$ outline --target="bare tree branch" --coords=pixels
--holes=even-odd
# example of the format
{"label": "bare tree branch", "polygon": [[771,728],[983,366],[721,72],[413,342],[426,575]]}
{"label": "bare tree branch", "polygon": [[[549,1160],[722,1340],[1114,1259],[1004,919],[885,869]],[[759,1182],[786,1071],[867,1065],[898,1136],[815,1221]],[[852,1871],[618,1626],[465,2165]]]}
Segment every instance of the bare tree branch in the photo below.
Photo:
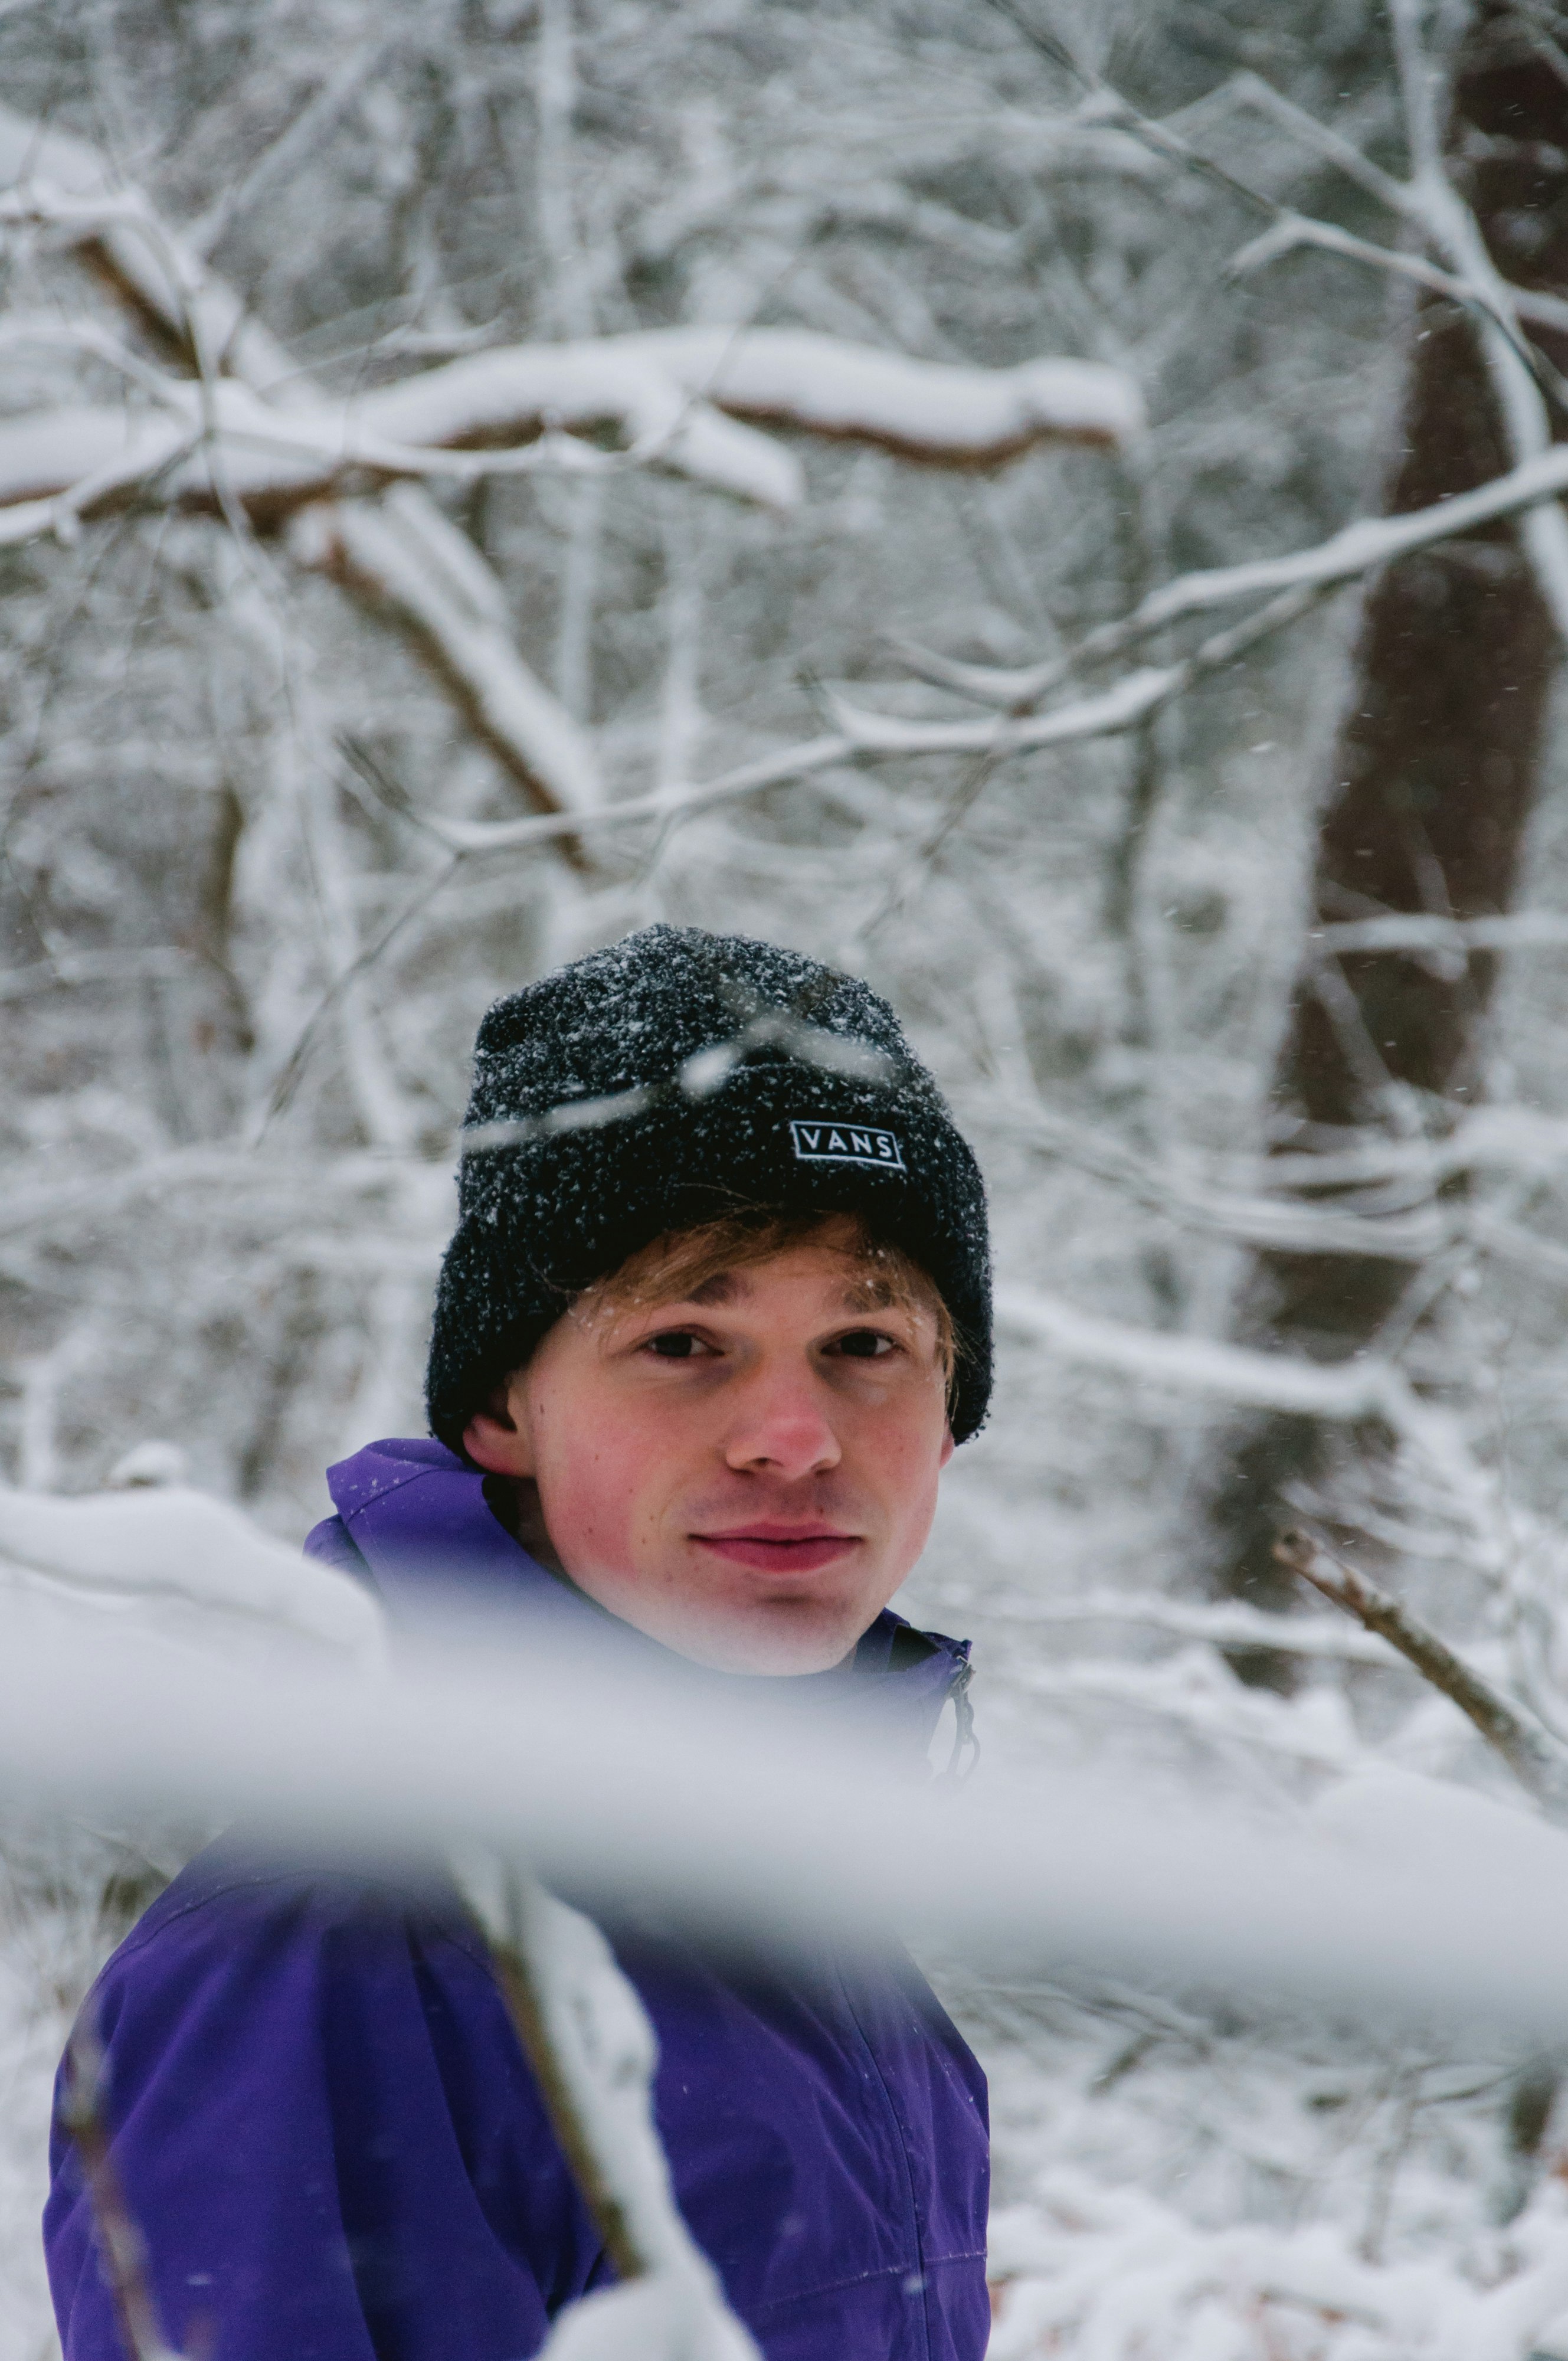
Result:
{"label": "bare tree branch", "polygon": [[1533,1717],[1472,1668],[1400,1602],[1331,1554],[1310,1534],[1295,1529],[1281,1535],[1273,1551],[1277,1561],[1398,1651],[1430,1684],[1459,1707],[1530,1795],[1554,1820],[1568,1821],[1568,1753]]}

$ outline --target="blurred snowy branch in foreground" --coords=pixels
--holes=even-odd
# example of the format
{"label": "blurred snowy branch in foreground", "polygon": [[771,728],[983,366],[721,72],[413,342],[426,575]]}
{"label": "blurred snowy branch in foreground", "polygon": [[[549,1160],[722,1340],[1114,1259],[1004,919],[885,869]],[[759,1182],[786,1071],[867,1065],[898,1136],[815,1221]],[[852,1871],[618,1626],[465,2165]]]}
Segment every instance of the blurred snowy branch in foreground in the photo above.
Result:
{"label": "blurred snowy branch in foreground", "polygon": [[[241,1669],[222,1642],[174,1650],[131,1618],[106,1642],[99,1619],[66,1634],[8,1614],[0,1657],[0,1784],[14,1806],[244,1815],[282,1840],[415,1864],[433,1849],[454,1850],[588,2193],[605,2211],[628,2285],[564,2318],[552,2350],[574,2361],[634,2350],[706,2361],[746,2352],[674,2211],[647,2111],[648,2035],[598,1933],[521,1872],[529,1861],[608,1895],[628,1881],[706,1926],[855,1942],[890,1916],[1014,1975],[1069,1971],[1323,2000],[1431,2041],[1444,2026],[1490,2016],[1550,2046],[1568,2036],[1561,1960],[1568,1952],[1568,1839],[1520,1812],[1369,1763],[1329,1787],[1309,1814],[1244,1814],[1069,1778],[980,1783],[957,1799],[889,1780],[861,1740],[821,1717],[720,1704],[677,1672],[663,1679],[491,1624],[432,1620],[401,1642],[397,1666],[333,1672],[320,1653],[280,1686],[273,1671]],[[1143,2198],[1122,2226],[1136,2237],[1102,2257],[1091,2237],[1058,2251],[1033,2216],[1000,2227],[1004,2352],[1026,2353],[1046,2324],[1080,2318],[1114,2259],[1130,2304],[1145,2305],[1147,2241],[1167,2256],[1166,2301],[1215,2303],[1238,2274],[1262,2273],[1264,2301],[1330,2310],[1347,2287],[1362,2290],[1353,2309],[1446,2354],[1431,2311],[1321,2235],[1298,2244],[1241,2232],[1205,2242]],[[156,1487],[144,1498],[24,1502],[11,1533],[60,1575],[105,1581],[116,1520],[126,1535],[123,1593],[207,1595],[222,1617],[258,1577],[258,1610],[320,1626],[296,1597],[266,1594],[274,1568],[215,1512],[202,1547],[183,1496]],[[1547,2321],[1566,2300],[1563,2269],[1544,2265],[1470,2320],[1492,2327]],[[1074,2217],[1072,2176],[1058,2174],[1046,2201]],[[160,1580],[154,1534],[164,1519],[173,1560]],[[296,1571],[334,1595],[339,1579],[309,1563]]]}
{"label": "blurred snowy branch in foreground", "polygon": [[489,1619],[426,1621],[400,1640],[392,1667],[334,1670],[325,1654],[300,1664],[286,1684],[217,1653],[174,1652],[132,1627],[40,1634],[9,1614],[0,1670],[0,1784],[18,1805],[235,1815],[286,1840],[410,1862],[429,1849],[479,1845],[606,1895],[652,1880],[670,1911],[762,1937],[806,1929],[853,1941],[894,1918],[966,1953],[1058,1970],[1069,1962],[1342,2001],[1367,2012],[1494,2014],[1558,2037],[1568,2025],[1561,1958],[1568,1955],[1568,1839],[1524,1813],[1408,1774],[1394,1784],[1393,1841],[1379,1823],[1376,1774],[1358,1764],[1354,1809],[1325,1800],[1307,1813],[1240,1811],[1194,1791],[1152,1802],[1131,1786],[1060,1773],[973,1781],[958,1796],[890,1777],[872,1742],[832,1717],[712,1697],[677,1670],[657,1678],[603,1650],[566,1650]]}

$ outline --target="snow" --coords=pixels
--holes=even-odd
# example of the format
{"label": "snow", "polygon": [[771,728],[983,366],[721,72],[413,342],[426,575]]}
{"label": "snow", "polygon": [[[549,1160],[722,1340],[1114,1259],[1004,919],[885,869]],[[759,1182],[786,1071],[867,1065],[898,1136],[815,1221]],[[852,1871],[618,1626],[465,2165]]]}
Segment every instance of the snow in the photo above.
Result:
{"label": "snow", "polygon": [[1198,1603],[1161,1596],[1093,1589],[1050,1600],[998,1596],[992,1609],[1001,1618],[1039,1626],[1102,1622],[1138,1626],[1184,1638],[1206,1640],[1217,1647],[1252,1646],[1278,1650],[1304,1657],[1388,1666],[1396,1660],[1387,1642],[1353,1626],[1344,1617],[1274,1614],[1239,1602]]}
{"label": "snow", "polygon": [[989,2361],[1030,2361],[1062,2346],[1089,2361],[1140,2361],[1156,2349],[1169,2361],[1250,2361],[1260,2350],[1294,2361],[1514,2361],[1568,2306],[1568,2197],[1552,2186],[1513,2233],[1526,2267],[1498,2289],[1468,2286],[1440,2251],[1405,2266],[1371,2265],[1343,2233],[1319,2224],[1291,2233],[1253,2228],[1199,2230],[1176,2207],[1068,2169],[1041,2175],[1034,2202],[999,2219],[993,2231],[1007,2284]]}
{"label": "snow", "polygon": [[621,349],[645,355],[685,389],[727,410],[828,434],[877,440],[910,456],[995,463],[1043,440],[1074,439],[1118,445],[1136,440],[1146,425],[1137,383],[1123,369],[1076,359],[1040,358],[1004,369],[984,369],[922,360],[796,330],[740,326],[657,332],[619,339]]}
{"label": "snow", "polygon": [[154,1444],[129,1455],[115,1472],[125,1488],[102,1497],[67,1498],[0,1487],[0,1589],[9,1612],[50,1627],[88,1613],[133,1618],[138,1629],[161,1628],[189,1639],[199,1631],[214,1650],[232,1643],[236,1619],[280,1636],[291,1635],[361,1661],[375,1654],[381,1620],[375,1599],[354,1580],[270,1539],[233,1506],[180,1483],[155,1479],[169,1469],[168,1444]]}

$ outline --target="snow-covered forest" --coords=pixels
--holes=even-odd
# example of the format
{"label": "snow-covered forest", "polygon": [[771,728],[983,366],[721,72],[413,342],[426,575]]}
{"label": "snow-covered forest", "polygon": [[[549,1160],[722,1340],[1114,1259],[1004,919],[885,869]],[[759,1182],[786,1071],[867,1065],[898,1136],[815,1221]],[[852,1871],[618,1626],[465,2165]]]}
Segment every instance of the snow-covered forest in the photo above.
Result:
{"label": "snow-covered forest", "polygon": [[[345,1607],[295,1583],[291,1551],[326,1506],[322,1467],[371,1436],[421,1432],[420,1374],[477,1019],[495,995],[652,917],[775,938],[864,974],[895,1004],[980,1153],[994,1206],[1002,1382],[990,1427],[954,1461],[933,1548],[899,1606],[975,1643],[983,1777],[1086,1763],[1263,1813],[1391,1829],[1418,1851],[1480,1814],[1554,1817],[1568,1737],[1568,1536],[1559,1470],[1568,1413],[1568,802],[1560,664],[1568,605],[1568,14],[1547,0],[6,0],[0,6],[0,544],[5,909],[0,1552],[9,1592],[54,1625],[118,1610],[206,1647],[345,1645]],[[1568,2103],[1561,2059],[1519,2036],[1281,2012],[1240,1993],[1001,1979],[954,1967],[943,1986],[992,2078],[996,2361],[1516,2361],[1568,2351]],[[180,1853],[181,1832],[40,1823],[10,1836],[0,1982],[0,2361],[52,2350],[36,2236],[49,2072],[85,1980]],[[79,1521],[112,1503],[177,1538],[113,1565]]]}

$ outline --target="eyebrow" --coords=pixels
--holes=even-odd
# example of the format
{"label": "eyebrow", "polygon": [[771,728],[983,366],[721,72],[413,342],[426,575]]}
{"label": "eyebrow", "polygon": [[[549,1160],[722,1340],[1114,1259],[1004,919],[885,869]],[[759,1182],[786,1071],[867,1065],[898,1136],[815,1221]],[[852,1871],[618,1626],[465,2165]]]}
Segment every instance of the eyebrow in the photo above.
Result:
{"label": "eyebrow", "polygon": [[[752,1292],[744,1268],[721,1270],[707,1277],[664,1308],[674,1309],[680,1301],[701,1308],[726,1306]],[[894,1294],[885,1279],[871,1275],[852,1279],[845,1288],[840,1301],[845,1311],[862,1313],[894,1308]]]}
{"label": "eyebrow", "polygon": [[750,1286],[740,1272],[731,1269],[714,1273],[693,1288],[683,1300],[696,1306],[718,1306],[732,1301],[738,1295],[750,1292]]}
{"label": "eyebrow", "polygon": [[846,1309],[865,1312],[908,1307],[899,1305],[895,1293],[886,1279],[870,1273],[858,1276],[846,1287],[843,1299]]}

